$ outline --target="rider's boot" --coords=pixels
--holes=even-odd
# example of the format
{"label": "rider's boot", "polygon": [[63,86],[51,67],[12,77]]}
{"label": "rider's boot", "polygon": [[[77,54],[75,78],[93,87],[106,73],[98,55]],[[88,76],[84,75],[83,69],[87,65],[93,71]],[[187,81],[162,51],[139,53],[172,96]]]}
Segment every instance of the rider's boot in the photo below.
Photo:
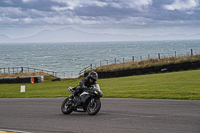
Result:
{"label": "rider's boot", "polygon": [[79,93],[75,90],[72,96],[69,97],[69,101],[73,101],[75,96]]}

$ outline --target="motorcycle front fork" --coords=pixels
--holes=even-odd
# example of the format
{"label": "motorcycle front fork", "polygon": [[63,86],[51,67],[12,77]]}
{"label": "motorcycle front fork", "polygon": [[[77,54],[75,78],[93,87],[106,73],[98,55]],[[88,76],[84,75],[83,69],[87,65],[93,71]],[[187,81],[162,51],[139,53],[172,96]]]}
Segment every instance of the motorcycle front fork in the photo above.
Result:
{"label": "motorcycle front fork", "polygon": [[90,106],[92,107],[94,104],[94,99],[92,97],[90,104],[91,102]]}

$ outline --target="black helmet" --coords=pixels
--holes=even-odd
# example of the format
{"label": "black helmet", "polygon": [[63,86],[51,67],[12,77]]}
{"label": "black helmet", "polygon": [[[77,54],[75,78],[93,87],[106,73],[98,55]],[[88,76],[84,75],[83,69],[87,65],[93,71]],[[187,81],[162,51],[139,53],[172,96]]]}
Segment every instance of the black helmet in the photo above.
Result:
{"label": "black helmet", "polygon": [[88,77],[94,80],[95,81],[97,81],[98,77],[98,74],[97,73],[93,71],[94,72],[90,72],[87,77]]}

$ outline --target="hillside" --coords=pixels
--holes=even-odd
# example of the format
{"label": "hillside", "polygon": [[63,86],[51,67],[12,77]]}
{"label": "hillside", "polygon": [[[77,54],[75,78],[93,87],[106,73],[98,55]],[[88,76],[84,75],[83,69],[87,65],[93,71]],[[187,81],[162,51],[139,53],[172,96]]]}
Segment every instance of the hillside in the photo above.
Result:
{"label": "hillside", "polygon": [[196,54],[198,55],[192,55],[194,56],[189,55],[185,56],[171,57],[166,57],[159,59],[158,58],[145,60],[141,61],[133,61],[122,63],[107,65],[100,66],[88,71],[105,72],[111,72],[121,70],[128,70],[142,68],[158,66],[160,66],[172,64],[176,64],[186,62],[200,61],[200,54]]}

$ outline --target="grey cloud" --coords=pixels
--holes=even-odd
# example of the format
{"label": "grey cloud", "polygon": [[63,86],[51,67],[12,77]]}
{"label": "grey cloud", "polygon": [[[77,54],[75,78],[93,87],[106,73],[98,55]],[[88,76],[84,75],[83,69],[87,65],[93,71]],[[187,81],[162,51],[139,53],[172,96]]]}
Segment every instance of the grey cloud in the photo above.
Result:
{"label": "grey cloud", "polygon": [[135,10],[141,11],[146,10],[146,8],[153,3],[153,0],[125,0],[127,1],[119,0],[83,0],[75,0],[77,1],[71,0],[66,0],[68,1],[62,0],[50,0],[55,2],[57,2],[56,1],[61,4],[65,3],[66,5],[66,7],[64,7],[54,6],[53,9],[58,10],[66,10],[71,9],[69,10],[74,10],[78,8],[91,7],[103,7],[120,9],[125,8],[131,8]]}
{"label": "grey cloud", "polygon": [[67,5],[60,4],[60,3],[47,0],[1,0],[0,3],[0,7],[8,7],[19,8],[23,11],[30,10],[28,9],[33,9],[41,11],[51,11],[51,7],[56,5],[59,6],[65,6]]}
{"label": "grey cloud", "polygon": [[200,19],[199,12],[199,0],[182,0],[184,1],[176,0],[16,0],[0,0],[0,26],[17,26],[49,26],[55,25],[62,26],[70,26],[72,25],[90,27],[114,27],[133,28],[137,28],[167,26],[180,26],[197,25]]}
{"label": "grey cloud", "polygon": [[173,3],[169,5],[163,5],[164,8],[168,10],[188,10],[195,9],[199,4],[198,0],[175,0],[174,3]]}

